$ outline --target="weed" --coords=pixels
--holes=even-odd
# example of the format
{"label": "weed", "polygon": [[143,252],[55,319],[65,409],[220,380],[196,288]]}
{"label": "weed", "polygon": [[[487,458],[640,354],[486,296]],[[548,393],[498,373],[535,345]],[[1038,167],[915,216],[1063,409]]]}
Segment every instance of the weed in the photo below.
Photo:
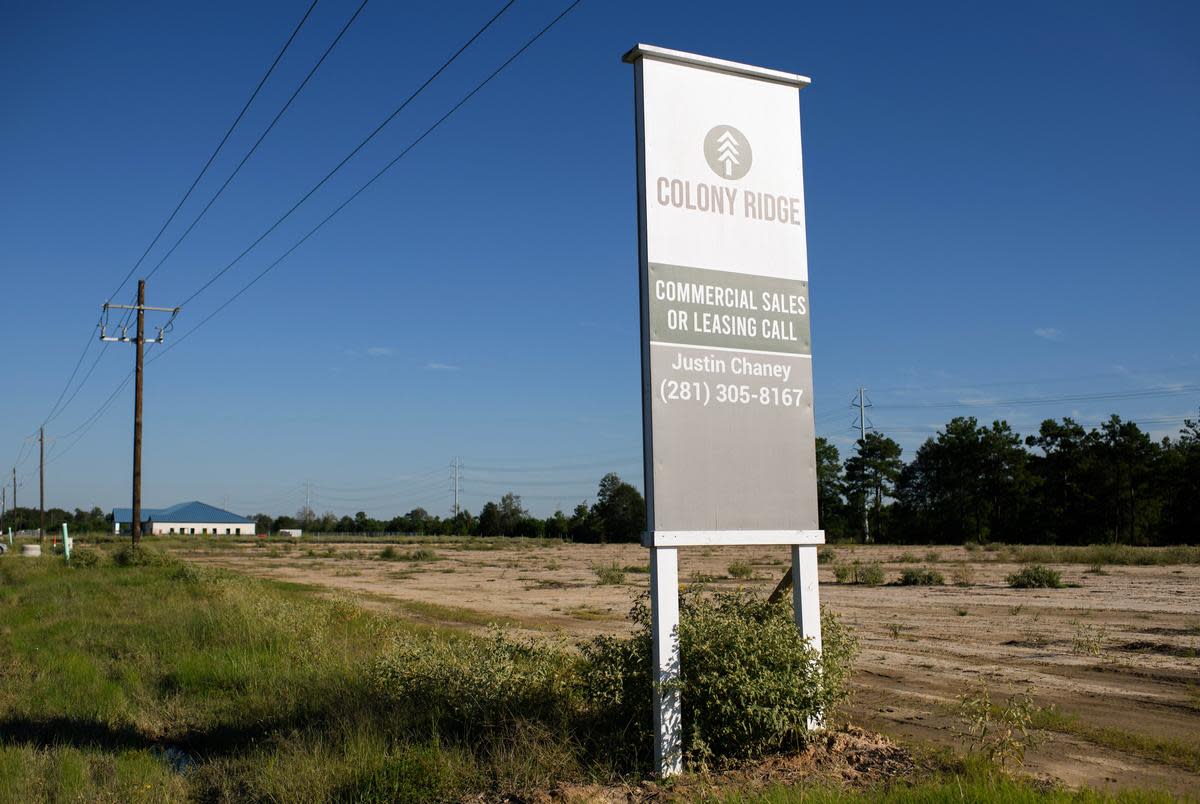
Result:
{"label": "weed", "polygon": [[1092,656],[1099,656],[1107,639],[1107,633],[1102,627],[1081,623],[1076,619],[1072,623],[1074,628],[1072,642],[1072,652],[1078,654],[1084,654]]}
{"label": "weed", "polygon": [[888,624],[888,629],[893,639],[899,639],[903,630],[903,626],[899,623],[894,622]]}
{"label": "weed", "polygon": [[940,562],[941,558],[940,552],[933,550],[929,550],[925,555],[925,561],[928,563],[936,563]]}
{"label": "weed", "polygon": [[75,568],[93,568],[108,562],[105,554],[99,551],[84,547],[78,547],[73,550],[70,560],[70,565]]}
{"label": "weed", "polygon": [[951,579],[955,586],[960,587],[969,587],[974,585],[975,577],[974,569],[969,565],[963,564],[955,567],[951,573]]}
{"label": "weed", "polygon": [[645,574],[649,573],[649,568],[648,564],[633,564],[624,566],[623,569],[626,573]]}
{"label": "weed", "polygon": [[956,607],[954,610],[955,614],[960,617],[964,617],[969,614],[969,610],[964,607]]}
{"label": "weed", "polygon": [[975,749],[982,752],[990,762],[1003,766],[1009,763],[1022,764],[1026,750],[1036,742],[1032,725],[1034,709],[1032,698],[1025,693],[1013,693],[1001,704],[992,704],[987,686],[981,686],[960,696],[958,704],[958,717],[966,724],[966,735],[970,738]]}
{"label": "weed", "polygon": [[900,563],[916,563],[920,560],[914,553],[905,551],[896,559]]}
{"label": "weed", "polygon": [[112,554],[113,563],[120,567],[144,567],[165,566],[172,563],[172,559],[152,547],[125,545]]}
{"label": "weed", "polygon": [[1013,588],[1062,588],[1063,584],[1060,573],[1040,564],[1035,564],[1023,568],[1017,572],[1007,576],[1006,580],[1009,586]]}
{"label": "weed", "polygon": [[738,579],[751,579],[753,576],[753,569],[749,563],[744,561],[739,560],[731,563],[728,568],[728,573],[730,577]]}
{"label": "weed", "polygon": [[823,547],[817,550],[817,558],[818,564],[828,564],[836,561],[837,555],[834,549],[827,547]]}
{"label": "weed", "polygon": [[625,572],[619,564],[614,562],[608,565],[594,565],[592,568],[599,585],[620,585],[624,583],[625,579]]}

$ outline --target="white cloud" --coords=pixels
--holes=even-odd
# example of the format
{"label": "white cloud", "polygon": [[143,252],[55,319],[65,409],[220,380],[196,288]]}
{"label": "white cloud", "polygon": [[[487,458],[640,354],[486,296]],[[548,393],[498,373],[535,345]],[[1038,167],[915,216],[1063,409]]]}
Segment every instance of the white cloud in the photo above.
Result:
{"label": "white cloud", "polygon": [[1048,340],[1058,340],[1062,335],[1061,331],[1056,328],[1050,327],[1040,327],[1034,329],[1033,332],[1038,337]]}
{"label": "white cloud", "polygon": [[456,371],[460,370],[460,366],[437,362],[430,362],[425,365],[428,370],[441,371]]}

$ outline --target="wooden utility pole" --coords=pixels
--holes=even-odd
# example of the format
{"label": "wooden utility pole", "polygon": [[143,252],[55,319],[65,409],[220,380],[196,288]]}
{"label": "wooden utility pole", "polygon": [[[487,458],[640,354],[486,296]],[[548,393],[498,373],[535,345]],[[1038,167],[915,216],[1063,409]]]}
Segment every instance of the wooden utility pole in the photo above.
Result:
{"label": "wooden utility pole", "polygon": [[43,539],[45,534],[45,511],[44,488],[44,468],[45,464],[44,435],[44,428],[40,426],[39,431],[39,504],[40,510],[39,533],[39,540]]}
{"label": "wooden utility pole", "polygon": [[145,334],[145,314],[147,310],[172,313],[171,318],[165,326],[159,328],[157,337],[148,342],[163,343],[164,330],[169,329],[180,308],[149,307],[145,305],[145,279],[139,279],[136,305],[131,306],[107,304],[103,305],[104,317],[101,327],[101,340],[109,342],[131,342],[121,325],[121,335],[114,337],[106,336],[107,316],[109,309],[134,309],[137,315],[136,334],[132,341],[135,345],[134,437],[133,450],[131,540],[134,547],[140,544],[142,534],[141,517],[141,487],[143,400],[143,378]]}
{"label": "wooden utility pole", "polygon": [[137,547],[141,540],[141,468],[142,446],[143,404],[143,383],[145,279],[139,279],[137,298],[137,328],[135,346],[136,351],[135,366],[134,433],[132,483],[132,546]]}

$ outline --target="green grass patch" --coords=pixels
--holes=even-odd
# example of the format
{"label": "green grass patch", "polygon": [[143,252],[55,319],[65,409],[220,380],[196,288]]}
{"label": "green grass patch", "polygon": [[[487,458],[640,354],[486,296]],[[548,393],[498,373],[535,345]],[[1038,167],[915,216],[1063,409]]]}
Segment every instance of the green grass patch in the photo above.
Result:
{"label": "green grass patch", "polygon": [[1088,724],[1075,715],[1051,706],[1035,710],[1032,721],[1033,727],[1072,735],[1123,753],[1131,753],[1150,760],[1183,768],[1195,773],[1200,773],[1200,742],[1160,738],[1125,730]]}
{"label": "green grass patch", "polygon": [[1064,585],[1060,573],[1041,564],[1035,564],[1023,568],[1018,571],[1007,576],[1006,581],[1010,587],[1019,589],[1034,588],[1063,588]]}

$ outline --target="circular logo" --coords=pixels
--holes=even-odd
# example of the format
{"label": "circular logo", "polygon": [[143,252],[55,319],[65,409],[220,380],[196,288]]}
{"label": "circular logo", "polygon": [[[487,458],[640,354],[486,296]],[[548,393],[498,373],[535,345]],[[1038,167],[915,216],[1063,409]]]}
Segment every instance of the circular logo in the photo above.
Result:
{"label": "circular logo", "polygon": [[743,178],[751,168],[753,152],[748,140],[742,132],[730,125],[717,125],[708,132],[704,140],[704,155],[711,169],[721,178],[735,180]]}

